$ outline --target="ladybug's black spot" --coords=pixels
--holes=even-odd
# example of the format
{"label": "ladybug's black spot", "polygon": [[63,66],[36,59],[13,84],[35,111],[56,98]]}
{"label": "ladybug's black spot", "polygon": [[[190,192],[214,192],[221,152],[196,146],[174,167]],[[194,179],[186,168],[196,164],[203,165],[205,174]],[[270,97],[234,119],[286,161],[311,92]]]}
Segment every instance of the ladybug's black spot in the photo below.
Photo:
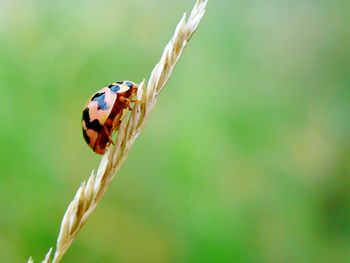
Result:
{"label": "ladybug's black spot", "polygon": [[89,112],[89,108],[85,108],[83,112],[83,115],[82,120],[84,120],[85,124],[87,128],[87,129],[91,129],[97,132],[101,131],[102,127],[102,126],[97,119],[96,119],[91,122],[90,119]]}
{"label": "ladybug's black spot", "polygon": [[98,132],[102,130],[102,126],[98,120],[96,119],[94,120],[85,126],[87,126],[87,128],[88,128]]}
{"label": "ladybug's black spot", "polygon": [[102,93],[98,93],[94,94],[94,95],[91,99],[91,101],[94,101],[96,97],[97,98],[105,94],[103,93],[105,92],[100,92]]}
{"label": "ladybug's black spot", "polygon": [[84,119],[85,123],[89,123],[90,122],[89,109],[90,108],[85,108],[83,112],[82,119],[83,121]]}
{"label": "ladybug's black spot", "polygon": [[105,101],[105,93],[103,92],[101,93],[96,93],[91,99],[91,101],[96,101],[98,104],[98,110],[106,110],[108,109],[107,104]]}
{"label": "ladybug's black spot", "polygon": [[111,85],[108,87],[112,90],[111,91],[115,93],[119,91],[120,90],[120,86],[116,85]]}
{"label": "ladybug's black spot", "polygon": [[83,135],[84,138],[87,144],[91,143],[90,142],[90,139],[87,134],[85,129],[82,129]]}

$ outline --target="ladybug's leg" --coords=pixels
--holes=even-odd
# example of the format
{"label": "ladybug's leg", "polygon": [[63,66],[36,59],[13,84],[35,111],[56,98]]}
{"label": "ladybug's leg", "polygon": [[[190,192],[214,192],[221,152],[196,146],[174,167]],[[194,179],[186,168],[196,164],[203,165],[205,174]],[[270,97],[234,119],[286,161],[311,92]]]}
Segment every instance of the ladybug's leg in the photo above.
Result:
{"label": "ladybug's leg", "polygon": [[137,104],[141,102],[141,100],[139,99],[133,99],[135,100],[130,100],[131,102]]}
{"label": "ladybug's leg", "polygon": [[123,96],[121,96],[120,98],[119,96],[119,101],[123,104],[125,108],[128,108],[131,112],[132,108],[130,107],[131,101],[132,103],[131,99],[127,98]]}
{"label": "ladybug's leg", "polygon": [[141,100],[142,95],[142,90],[140,90],[141,92],[140,92],[136,89],[135,89],[130,93],[132,93],[131,98],[134,98],[129,100],[131,101],[131,102],[136,104],[140,102]]}
{"label": "ladybug's leg", "polygon": [[123,113],[118,113],[120,114],[117,114],[113,120],[112,126],[112,130],[114,130],[118,129],[121,122],[122,114]]}
{"label": "ladybug's leg", "polygon": [[108,136],[109,142],[113,144],[114,145],[115,144],[111,135],[111,134],[106,125],[104,125],[103,128],[106,135]]}

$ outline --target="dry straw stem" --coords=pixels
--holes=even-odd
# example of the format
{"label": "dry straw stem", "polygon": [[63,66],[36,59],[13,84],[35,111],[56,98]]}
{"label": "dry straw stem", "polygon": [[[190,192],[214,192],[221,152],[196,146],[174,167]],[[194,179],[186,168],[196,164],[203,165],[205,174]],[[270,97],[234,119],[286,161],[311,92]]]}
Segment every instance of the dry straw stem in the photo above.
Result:
{"label": "dry straw stem", "polygon": [[[87,181],[82,183],[77,192],[74,199],[69,205],[63,217],[57,241],[56,249],[52,263],[58,263],[71,245],[79,231],[95,208],[98,204],[108,188],[112,180],[126,158],[128,153],[134,142],[144,127],[149,115],[155,106],[158,96],[169,79],[184,49],[200,22],[205,12],[207,0],[197,0],[188,20],[186,22],[186,13],[182,18],[178,24],[174,34],[170,41],[165,48],[161,59],[152,71],[146,90],[144,81],[139,84],[138,95],[140,102],[136,104],[128,117],[122,120],[115,145],[111,145],[104,155],[96,172],[94,170]],[[45,263],[51,262],[51,248],[42,262]],[[29,262],[34,262],[30,257]],[[146,92],[142,92],[145,88]]]}

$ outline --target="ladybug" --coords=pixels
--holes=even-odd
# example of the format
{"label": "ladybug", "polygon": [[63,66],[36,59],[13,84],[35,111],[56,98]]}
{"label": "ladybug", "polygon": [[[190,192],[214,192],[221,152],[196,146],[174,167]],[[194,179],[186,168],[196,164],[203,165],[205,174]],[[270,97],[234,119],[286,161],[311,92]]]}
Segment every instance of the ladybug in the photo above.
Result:
{"label": "ladybug", "polygon": [[107,146],[114,143],[112,136],[113,131],[118,130],[122,117],[127,109],[131,110],[130,106],[132,102],[136,102],[138,101],[133,99],[138,95],[138,85],[130,81],[122,81],[118,82],[115,82],[107,86],[100,90],[91,97],[84,108],[82,116],[82,128],[83,136],[86,142],[96,154],[104,154]]}

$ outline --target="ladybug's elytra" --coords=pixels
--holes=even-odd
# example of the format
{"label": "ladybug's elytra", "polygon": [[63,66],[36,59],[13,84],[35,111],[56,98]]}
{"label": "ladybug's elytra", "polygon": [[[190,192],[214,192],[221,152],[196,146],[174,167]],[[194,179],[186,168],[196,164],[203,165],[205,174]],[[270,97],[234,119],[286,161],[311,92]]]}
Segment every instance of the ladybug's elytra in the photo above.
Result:
{"label": "ladybug's elytra", "polygon": [[120,82],[115,82],[95,93],[87,103],[83,111],[82,120],[82,130],[85,141],[92,149],[96,154],[104,154],[107,146],[111,143],[114,144],[112,137],[112,132],[118,129],[125,109],[130,109],[130,102],[137,102],[133,98],[138,95],[138,85],[130,81],[122,81]]}

